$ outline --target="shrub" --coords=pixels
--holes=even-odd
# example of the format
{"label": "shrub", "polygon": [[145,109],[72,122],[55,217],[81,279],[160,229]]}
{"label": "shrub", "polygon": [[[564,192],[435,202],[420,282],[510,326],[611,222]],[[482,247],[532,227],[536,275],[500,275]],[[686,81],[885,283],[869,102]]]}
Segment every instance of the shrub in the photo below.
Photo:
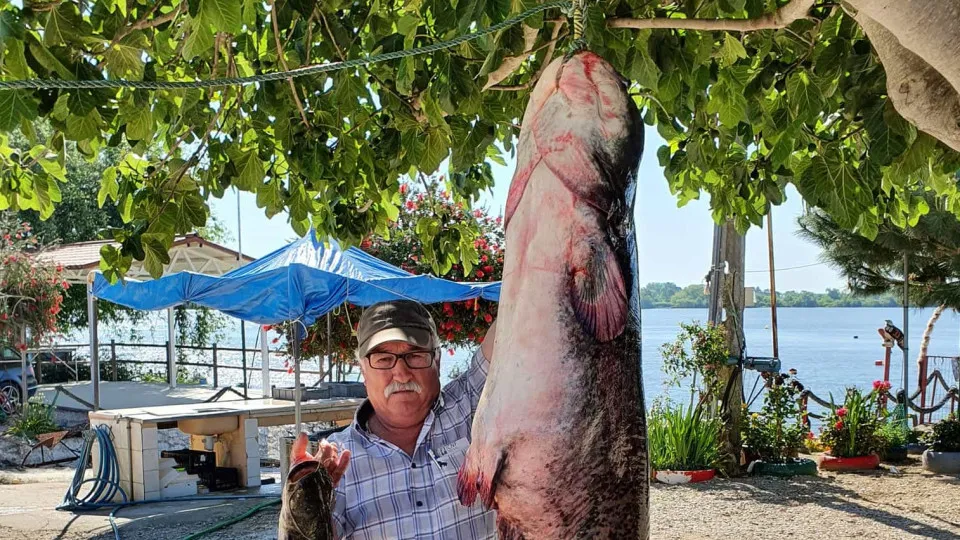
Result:
{"label": "shrub", "polygon": [[932,430],[927,434],[925,442],[929,445],[930,450],[937,452],[960,452],[960,419],[954,414],[934,425]]}
{"label": "shrub", "polygon": [[824,445],[830,448],[830,455],[837,457],[855,457],[868,455],[883,448],[883,442],[877,434],[880,424],[876,389],[865,395],[855,388],[849,388],[846,393],[845,400],[842,407],[835,407],[831,395],[832,411],[824,420],[825,425],[822,429],[821,440]]}
{"label": "shrub", "polygon": [[673,407],[669,403],[654,405],[648,420],[648,437],[652,467],[656,470],[700,470],[717,468],[722,464],[723,456],[720,447],[720,437],[722,422],[717,418],[710,418],[700,406],[690,407],[677,406]]}
{"label": "shrub", "polygon": [[764,404],[760,411],[745,416],[742,425],[742,432],[744,443],[765,462],[781,463],[796,455],[803,445],[807,432],[798,404],[799,385],[790,379],[790,375],[779,375],[772,378],[764,399]]}
{"label": "shrub", "polygon": [[44,404],[42,393],[38,393],[34,397],[30,399],[26,414],[18,416],[11,426],[8,430],[9,434],[22,436],[31,440],[40,434],[61,430],[61,428],[53,419],[54,407]]}

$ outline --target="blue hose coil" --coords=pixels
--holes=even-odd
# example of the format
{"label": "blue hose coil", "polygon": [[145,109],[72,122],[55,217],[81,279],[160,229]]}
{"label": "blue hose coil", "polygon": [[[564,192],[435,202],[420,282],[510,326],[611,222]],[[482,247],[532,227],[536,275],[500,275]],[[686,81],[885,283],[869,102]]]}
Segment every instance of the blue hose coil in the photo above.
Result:
{"label": "blue hose coil", "polygon": [[[75,512],[99,510],[105,508],[113,508],[109,516],[109,521],[116,540],[120,540],[119,530],[115,522],[117,512],[126,507],[154,503],[192,501],[237,500],[279,498],[279,495],[190,496],[133,501],[129,501],[127,494],[119,484],[120,472],[116,451],[113,445],[109,428],[103,424],[84,433],[85,443],[78,459],[74,476],[61,504],[55,509]],[[96,467],[96,474],[92,477],[84,480],[86,467],[94,442],[98,445],[100,459]],[[89,482],[94,485],[85,496],[78,498],[81,488]],[[122,497],[122,502],[118,503],[112,502],[118,492]]]}

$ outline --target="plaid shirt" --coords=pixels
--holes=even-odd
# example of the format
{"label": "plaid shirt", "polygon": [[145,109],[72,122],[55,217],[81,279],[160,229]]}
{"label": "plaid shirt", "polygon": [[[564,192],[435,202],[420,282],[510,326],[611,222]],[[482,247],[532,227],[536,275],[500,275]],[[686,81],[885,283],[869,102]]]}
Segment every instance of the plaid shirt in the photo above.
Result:
{"label": "plaid shirt", "polygon": [[480,503],[467,508],[460,504],[457,494],[457,475],[470,442],[472,420],[486,379],[489,362],[478,348],[467,371],[444,387],[424,422],[412,458],[399,448],[366,430],[366,424],[370,411],[371,404],[367,399],[358,409],[353,422],[345,430],[330,435],[327,440],[351,451],[350,463],[336,489],[334,519],[339,537],[380,539],[391,538],[471,539],[496,538],[495,510],[486,511]]}

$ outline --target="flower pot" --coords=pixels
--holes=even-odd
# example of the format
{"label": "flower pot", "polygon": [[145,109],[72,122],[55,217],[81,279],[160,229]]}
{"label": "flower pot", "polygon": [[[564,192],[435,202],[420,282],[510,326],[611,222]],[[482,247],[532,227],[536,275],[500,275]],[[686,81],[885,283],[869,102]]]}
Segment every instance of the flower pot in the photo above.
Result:
{"label": "flower pot", "polygon": [[960,474],[960,452],[938,452],[927,449],[922,455],[922,463],[925,470],[940,474]]}
{"label": "flower pot", "polygon": [[920,455],[924,453],[927,449],[928,445],[921,443],[908,443],[906,446],[908,453],[912,455]]}
{"label": "flower pot", "polygon": [[822,470],[845,471],[868,470],[875,469],[879,466],[880,460],[879,456],[875,454],[864,456],[860,456],[843,458],[826,455],[821,456],[818,467]]}
{"label": "flower pot", "polygon": [[665,484],[681,484],[697,482],[702,482],[710,480],[715,477],[715,470],[711,469],[707,470],[681,471],[656,471],[655,476],[656,480]]}
{"label": "flower pot", "polygon": [[817,464],[813,460],[807,459],[790,459],[783,463],[772,463],[760,461],[756,461],[751,464],[751,472],[755,475],[764,475],[782,477],[788,477],[805,475],[814,476],[817,474]]}
{"label": "flower pot", "polygon": [[908,447],[905,445],[901,446],[893,447],[885,449],[882,460],[895,463],[906,461],[908,454]]}

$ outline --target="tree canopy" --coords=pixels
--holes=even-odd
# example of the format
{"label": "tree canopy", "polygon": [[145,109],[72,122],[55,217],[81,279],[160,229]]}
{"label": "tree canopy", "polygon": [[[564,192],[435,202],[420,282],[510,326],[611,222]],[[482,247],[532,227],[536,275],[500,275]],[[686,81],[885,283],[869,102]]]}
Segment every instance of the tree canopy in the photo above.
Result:
{"label": "tree canopy", "polygon": [[[301,235],[312,226],[351,245],[371,233],[385,234],[399,213],[401,179],[418,173],[433,174],[447,163],[447,190],[468,208],[493,181],[489,161],[503,162],[503,152],[513,153],[529,91],[548,62],[566,49],[572,39],[568,14],[558,7],[529,17],[522,23],[446,50],[359,67],[255,84],[185,89],[0,89],[0,208],[28,209],[48,218],[62,199],[68,141],[93,160],[106,148],[129,146],[118,165],[104,170],[99,191],[100,205],[115,207],[124,224],[112,230],[121,248],[105,247],[102,254],[108,278],[121,276],[135,257],[158,276],[174,236],[207,224],[210,200],[231,187],[253,193],[267,217],[288,211],[293,229]],[[885,219],[899,227],[915,223],[929,208],[920,191],[934,190],[947,210],[960,215],[960,200],[954,175],[960,165],[959,35],[954,16],[960,0],[925,4],[888,0],[816,1],[812,0],[608,0],[587,2],[583,37],[588,47],[605,57],[630,81],[630,92],[666,143],[656,151],[666,180],[681,204],[708,193],[714,219],[732,218],[741,231],[759,224],[768,207],[782,203],[786,184],[794,184],[808,204],[825,209],[841,227],[874,238]],[[312,2],[308,0],[103,0],[13,3],[0,0],[0,76],[4,81],[29,79],[177,81],[253,76],[432,45],[498,23],[537,4],[531,0],[372,0]],[[451,228],[453,241],[437,244],[426,255],[440,261],[452,256],[477,264],[471,237]],[[6,134],[19,130],[31,144],[29,152],[14,151]],[[29,122],[37,117],[49,120],[55,131],[42,138]]]}
{"label": "tree canopy", "polygon": [[800,235],[822,248],[822,258],[836,268],[847,281],[850,291],[858,295],[894,294],[902,297],[904,274],[904,254],[908,260],[910,300],[912,304],[922,306],[945,306],[960,309],[960,222],[953,213],[945,209],[942,200],[929,195],[924,198],[931,210],[905,231],[888,222],[882,223],[874,242],[845,230],[822,211],[815,210],[800,218]]}

